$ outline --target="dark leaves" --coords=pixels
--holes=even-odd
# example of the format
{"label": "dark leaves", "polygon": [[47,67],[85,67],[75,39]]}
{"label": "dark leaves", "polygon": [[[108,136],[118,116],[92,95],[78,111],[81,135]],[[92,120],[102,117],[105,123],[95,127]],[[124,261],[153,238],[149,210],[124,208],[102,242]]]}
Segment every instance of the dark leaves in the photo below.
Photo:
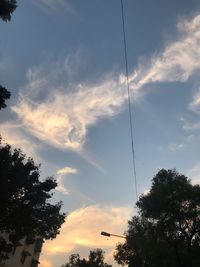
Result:
{"label": "dark leaves", "polygon": [[33,159],[26,160],[25,156],[19,149],[12,150],[10,145],[3,145],[0,143],[0,221],[0,231],[6,231],[10,236],[10,240],[14,242],[31,233],[45,239],[50,239],[55,238],[58,233],[61,226],[65,219],[65,214],[60,212],[62,206],[62,202],[52,204],[48,201],[52,198],[52,190],[54,190],[57,184],[54,178],[50,177],[41,182],[40,178],[39,166],[34,163]]}
{"label": "dark leaves", "polygon": [[[115,255],[115,260],[120,264],[127,264],[134,267],[175,266],[186,266],[195,267],[200,265],[200,256],[198,251],[200,251],[200,189],[199,185],[192,185],[189,179],[175,170],[169,170],[161,169],[155,176],[152,181],[151,189],[147,195],[142,195],[137,203],[139,216],[135,216],[128,223],[128,229],[126,233],[126,243],[117,245],[117,251]],[[187,263],[191,265],[183,265]]]}
{"label": "dark leaves", "polygon": [[7,21],[6,22],[11,20],[11,14],[13,13],[17,6],[17,1],[15,0],[0,0],[0,17],[3,21]]}
{"label": "dark leaves", "polygon": [[[6,100],[10,98],[11,95],[9,91],[4,87],[0,85],[0,109],[5,108],[7,106],[5,102]],[[0,1],[0,6],[1,6],[1,3]],[[2,12],[0,11],[0,14]],[[0,8],[1,11],[1,8],[1,7]]]}
{"label": "dark leaves", "polygon": [[61,266],[64,267],[110,267],[112,266],[104,262],[104,253],[102,249],[96,249],[92,251],[90,251],[89,256],[87,261],[85,258],[81,259],[79,254],[74,254],[70,255],[69,260],[70,261],[65,264]]}

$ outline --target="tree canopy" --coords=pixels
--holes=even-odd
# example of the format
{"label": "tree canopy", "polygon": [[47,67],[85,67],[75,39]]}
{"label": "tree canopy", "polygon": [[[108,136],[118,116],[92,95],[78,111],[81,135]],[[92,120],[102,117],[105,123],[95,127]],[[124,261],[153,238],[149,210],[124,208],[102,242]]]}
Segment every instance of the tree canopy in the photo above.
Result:
{"label": "tree canopy", "polygon": [[[57,185],[56,180],[52,177],[48,177],[42,181],[40,178],[40,165],[36,165],[33,159],[29,158],[27,159],[20,149],[13,149],[9,144],[2,144],[0,136],[0,266],[4,265],[3,261],[7,258],[11,249],[15,247],[19,240],[25,237],[27,242],[32,243],[35,238],[46,239],[54,239],[58,233],[59,235],[59,230],[65,219],[65,213],[61,213],[62,202],[52,203],[53,190],[55,189]],[[17,6],[17,0],[0,0],[0,18],[6,22],[11,20],[11,16]],[[0,109],[5,108],[6,106],[6,100],[10,98],[10,92],[4,87],[0,85]]]}
{"label": "tree canopy", "polygon": [[136,204],[139,210],[138,215],[133,217],[128,223],[128,229],[126,233],[126,243],[118,245],[115,256],[115,260],[120,264],[127,264],[134,267],[172,266],[189,267],[200,266],[200,185],[192,185],[189,179],[175,170],[169,170],[161,169],[155,176],[152,181],[152,185],[148,194],[141,196]]}
{"label": "tree canopy", "polygon": [[0,109],[5,108],[7,106],[5,102],[5,100],[9,99],[11,94],[10,93],[6,88],[0,85]]}
{"label": "tree canopy", "polygon": [[[11,14],[13,13],[17,6],[17,1],[15,0],[0,0],[0,17],[3,21],[7,21],[6,22],[11,20]],[[7,106],[5,102],[6,100],[10,98],[11,94],[6,88],[0,85],[0,109],[5,108]]]}
{"label": "tree canopy", "polygon": [[0,143],[0,222],[0,232],[5,232],[9,235],[9,239],[12,244],[31,233],[33,237],[38,236],[44,239],[54,239],[58,233],[61,226],[65,219],[65,214],[61,212],[62,203],[60,202],[52,204],[50,201],[53,195],[52,191],[57,186],[56,179],[49,177],[42,181],[40,179],[40,166],[36,165],[31,158],[26,159],[25,155],[18,149],[12,149],[10,145]]}
{"label": "tree canopy", "polygon": [[17,6],[17,1],[15,0],[0,0],[0,18],[4,21],[10,21],[11,19],[11,14],[13,13]]}
{"label": "tree canopy", "polygon": [[72,254],[69,258],[69,262],[68,262],[61,266],[62,267],[110,267],[112,266],[104,262],[104,253],[102,249],[96,249],[91,251],[90,251],[88,259],[82,258],[84,259],[81,259],[79,254]]}

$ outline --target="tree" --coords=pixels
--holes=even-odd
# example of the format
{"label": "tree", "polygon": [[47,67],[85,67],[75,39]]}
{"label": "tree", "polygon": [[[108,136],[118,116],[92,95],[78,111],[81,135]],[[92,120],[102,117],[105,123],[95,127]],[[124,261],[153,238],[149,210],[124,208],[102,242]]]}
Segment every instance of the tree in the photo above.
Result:
{"label": "tree", "polygon": [[9,99],[11,94],[10,93],[6,88],[0,85],[0,109],[5,108],[7,106],[5,102],[5,100]]}
{"label": "tree", "polygon": [[[13,245],[22,238],[31,234],[33,238],[38,236],[44,239],[54,239],[58,233],[59,235],[59,230],[65,219],[65,214],[61,212],[62,203],[60,202],[53,204],[50,201],[53,195],[52,190],[54,190],[57,184],[54,178],[50,177],[47,178],[43,181],[40,180],[40,166],[36,165],[31,158],[26,159],[25,155],[18,149],[12,149],[10,145],[6,144],[5,145],[0,142],[0,223],[0,232],[8,234],[9,244]],[[1,239],[0,246],[3,246],[4,240]],[[6,253],[9,247],[4,246]]]}
{"label": "tree", "polygon": [[104,253],[102,249],[96,249],[92,251],[90,251],[89,256],[87,261],[85,258],[81,259],[79,254],[72,254],[69,258],[69,262],[68,262],[61,266],[64,267],[112,267],[112,266],[104,262]]}
{"label": "tree", "polygon": [[118,243],[116,251],[114,257],[118,264],[125,265],[132,267],[146,267],[167,266],[174,267],[175,258],[173,252],[171,248],[167,243],[162,241],[157,233],[157,230],[153,223],[152,223],[146,219],[139,216],[134,216],[128,223],[128,229],[126,233],[126,243]]}
{"label": "tree", "polygon": [[[7,21],[6,22],[11,20],[11,14],[13,13],[17,6],[17,1],[15,0],[0,0],[0,17],[3,21]],[[6,88],[0,85],[0,109],[1,109],[6,107],[5,100],[9,99],[11,94],[10,93]]]}
{"label": "tree", "polygon": [[17,1],[15,0],[0,0],[0,17],[3,21],[7,21],[6,22],[11,20],[11,14],[13,13],[17,6]]}
{"label": "tree", "polygon": [[[128,223],[128,230],[126,233],[126,243],[118,245],[115,259],[118,263],[123,264],[127,263],[133,266],[148,266],[200,266],[200,256],[198,251],[200,251],[200,185],[192,185],[189,179],[175,170],[167,170],[161,169],[153,179],[150,191],[147,195],[142,195],[136,205],[139,210],[139,215],[134,217]],[[140,262],[135,263],[135,258],[140,259]]]}

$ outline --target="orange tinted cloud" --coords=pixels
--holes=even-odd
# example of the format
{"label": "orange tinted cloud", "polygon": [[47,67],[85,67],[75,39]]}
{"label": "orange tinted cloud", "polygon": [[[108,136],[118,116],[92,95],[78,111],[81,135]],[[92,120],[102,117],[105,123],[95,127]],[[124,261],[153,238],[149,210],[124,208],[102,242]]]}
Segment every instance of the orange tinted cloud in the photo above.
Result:
{"label": "orange tinted cloud", "polygon": [[[112,252],[118,242],[123,241],[122,239],[113,237],[109,238],[104,237],[100,235],[100,231],[105,231],[116,234],[123,234],[126,228],[127,221],[131,216],[131,208],[127,207],[101,207],[96,205],[92,205],[87,207],[76,210],[69,215],[65,223],[62,228],[59,236],[54,240],[45,242],[43,249],[43,252],[45,259],[53,259],[65,256],[66,260],[66,255],[70,255],[72,253],[78,253],[82,256],[87,256],[90,250],[96,248],[101,248],[106,251],[106,255],[108,256],[108,260],[110,261],[112,257]],[[86,250],[88,251],[86,255],[84,255]],[[58,266],[53,267],[60,267],[59,263]]]}
{"label": "orange tinted cloud", "polygon": [[49,261],[44,258],[41,260],[40,261],[40,266],[43,267],[53,267],[53,266],[50,261]]}

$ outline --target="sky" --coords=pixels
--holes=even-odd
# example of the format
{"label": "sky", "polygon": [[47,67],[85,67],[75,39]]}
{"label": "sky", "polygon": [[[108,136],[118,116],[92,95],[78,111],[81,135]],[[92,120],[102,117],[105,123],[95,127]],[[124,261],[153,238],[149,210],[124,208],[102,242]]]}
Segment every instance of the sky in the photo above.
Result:
{"label": "sky", "polygon": [[[114,238],[108,239],[100,235],[101,230],[122,235],[126,229],[128,219],[135,214],[135,202],[136,198],[133,174],[124,54],[120,0],[28,0],[19,2],[10,23],[0,22],[0,82],[10,90],[12,95],[7,108],[1,111],[0,121],[1,125],[0,131],[5,142],[21,149],[28,157],[33,157],[36,163],[41,163],[41,179],[53,175],[59,183],[53,201],[63,201],[63,210],[69,214],[57,239],[45,242],[40,262],[42,267],[59,267],[68,260],[68,256],[73,253],[77,253],[86,258],[91,249],[98,248],[104,249],[107,262],[116,265],[113,261],[112,256],[117,242],[122,241]],[[139,196],[150,188],[153,176],[162,168],[174,168],[186,175],[195,183],[200,183],[200,44],[200,2],[196,0],[134,0],[124,0],[124,9],[128,59],[131,102],[133,117],[134,142],[138,189]]]}

